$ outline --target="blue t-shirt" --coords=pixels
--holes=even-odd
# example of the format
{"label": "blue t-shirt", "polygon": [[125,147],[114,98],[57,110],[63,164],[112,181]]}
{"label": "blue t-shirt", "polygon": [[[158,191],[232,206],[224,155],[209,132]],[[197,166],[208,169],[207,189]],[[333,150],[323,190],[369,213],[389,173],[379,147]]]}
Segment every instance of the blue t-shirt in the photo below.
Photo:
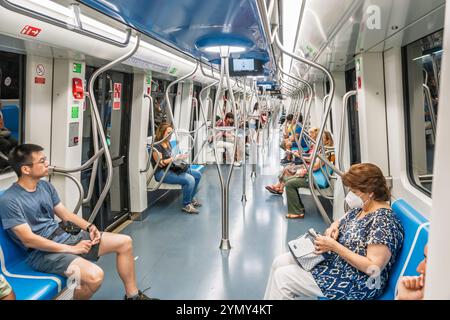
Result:
{"label": "blue t-shirt", "polygon": [[391,257],[385,268],[381,271],[379,279],[379,286],[370,286],[367,284],[374,284],[367,274],[360,271],[348,263],[336,253],[326,254],[326,260],[319,264],[311,272],[318,285],[326,297],[330,299],[365,300],[375,299],[382,294],[386,285],[390,271],[402,246],[404,235],[403,227],[391,209],[382,208],[358,220],[356,218],[362,209],[355,209],[350,211],[340,223],[339,230],[338,242],[359,255],[366,256],[367,252],[367,248],[369,244],[382,244],[387,246],[391,253]]}
{"label": "blue t-shirt", "polygon": [[[296,136],[300,136],[302,130],[302,126],[298,124],[296,126],[295,132]],[[307,148],[308,146],[304,138],[305,137],[302,137],[301,144],[302,148]],[[294,141],[292,147],[297,148],[298,148],[298,146],[296,141]]]}
{"label": "blue t-shirt", "polygon": [[[60,203],[60,199],[54,187],[48,181],[40,180],[34,192],[29,192],[15,182],[10,188],[6,190],[0,200],[0,217],[2,225],[12,239],[16,243],[25,250],[28,250],[17,237],[11,229],[22,224],[28,224],[34,234],[47,238],[58,228],[58,223],[55,219],[53,208]],[[60,243],[67,240],[70,234],[64,233],[51,240]]]}

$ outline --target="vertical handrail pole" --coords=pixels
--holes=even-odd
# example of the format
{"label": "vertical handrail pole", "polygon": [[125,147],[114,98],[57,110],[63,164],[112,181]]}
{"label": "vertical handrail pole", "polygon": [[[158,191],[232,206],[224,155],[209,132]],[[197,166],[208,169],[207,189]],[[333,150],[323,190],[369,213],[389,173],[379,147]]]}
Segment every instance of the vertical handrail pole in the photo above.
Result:
{"label": "vertical handrail pole", "polygon": [[243,166],[242,178],[243,182],[242,189],[242,194],[241,201],[247,201],[246,190],[246,168],[247,164],[246,157],[246,151],[245,142],[247,131],[246,133],[247,112],[246,102],[247,96],[247,83],[246,78],[243,78],[244,92],[243,97],[244,95],[243,107],[242,105],[243,125],[243,131],[244,129],[243,137],[244,141]]}
{"label": "vertical handrail pole", "polygon": [[436,139],[437,123],[436,115],[435,114],[433,105],[431,97],[431,92],[429,87],[425,84],[423,84],[424,91],[425,93],[425,97],[427,101],[427,103],[429,107],[428,109],[429,109],[431,121],[433,136],[434,140]]}
{"label": "vertical handrail pole", "polygon": [[98,130],[100,137],[100,139],[104,149],[104,153],[107,166],[107,177],[105,185],[93,210],[88,221],[90,223],[92,223],[96,217],[99,210],[108,193],[112,183],[113,173],[113,168],[111,156],[107,142],[105,133],[102,128],[101,118],[98,109],[95,97],[94,90],[94,85],[95,81],[100,74],[110,69],[114,66],[126,60],[134,54],[138,49],[140,44],[141,34],[136,34],[136,43],[134,47],[127,53],[115,60],[100,68],[94,72],[89,80],[89,94],[98,126]]}
{"label": "vertical handrail pole", "polygon": [[[348,106],[348,102],[351,96],[356,96],[357,92],[358,91],[354,90],[346,93],[343,98],[343,106],[341,120],[341,127],[338,152],[338,167],[341,172],[345,172],[346,171],[344,167],[343,157],[344,149],[344,144],[346,125],[347,121],[346,120],[346,115]],[[344,190],[345,196],[347,193],[345,187]]]}

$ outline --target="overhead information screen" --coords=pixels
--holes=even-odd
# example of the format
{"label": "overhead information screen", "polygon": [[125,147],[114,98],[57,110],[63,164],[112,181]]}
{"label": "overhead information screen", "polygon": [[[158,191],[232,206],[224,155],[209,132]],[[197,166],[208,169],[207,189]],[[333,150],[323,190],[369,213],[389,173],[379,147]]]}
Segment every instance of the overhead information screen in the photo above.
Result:
{"label": "overhead information screen", "polygon": [[230,59],[229,67],[230,71],[230,76],[233,77],[256,76],[263,75],[264,72],[263,67],[262,60],[244,58],[246,59]]}
{"label": "overhead information screen", "polygon": [[237,72],[246,71],[254,71],[255,67],[254,59],[233,59],[233,70]]}

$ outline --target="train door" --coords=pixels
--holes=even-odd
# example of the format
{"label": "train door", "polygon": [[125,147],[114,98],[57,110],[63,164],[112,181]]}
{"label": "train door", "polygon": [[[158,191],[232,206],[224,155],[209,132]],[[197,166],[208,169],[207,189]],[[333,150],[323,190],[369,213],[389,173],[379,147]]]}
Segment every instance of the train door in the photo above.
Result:
{"label": "train door", "polygon": [[24,56],[19,54],[0,51],[0,138],[0,174],[9,171],[10,169],[6,158],[10,150],[20,142],[22,138],[22,123],[20,120],[22,116],[23,74],[24,62]]}
{"label": "train door", "polygon": [[[349,103],[347,115],[349,137],[350,149],[350,159],[351,165],[361,163],[360,135],[359,134],[359,125],[358,104],[356,99],[350,99],[348,103]],[[346,92],[356,90],[356,69],[351,69],[346,72]]]}
{"label": "train door", "polygon": [[[111,229],[118,222],[127,217],[129,210],[129,187],[127,157],[129,145],[129,136],[131,116],[132,75],[113,71],[109,71],[99,76],[94,86],[95,96],[103,126],[113,163],[113,176],[111,188],[95,221],[96,225],[103,230]],[[88,219],[106,182],[106,164],[103,160],[98,170],[93,196],[90,202],[83,206],[83,217]],[[93,154],[94,150],[92,138],[91,117],[90,108],[85,108],[83,131],[83,163]],[[91,177],[92,171],[85,171],[82,176],[83,187],[87,190]],[[90,78],[95,69],[91,67],[86,67],[86,79]]]}

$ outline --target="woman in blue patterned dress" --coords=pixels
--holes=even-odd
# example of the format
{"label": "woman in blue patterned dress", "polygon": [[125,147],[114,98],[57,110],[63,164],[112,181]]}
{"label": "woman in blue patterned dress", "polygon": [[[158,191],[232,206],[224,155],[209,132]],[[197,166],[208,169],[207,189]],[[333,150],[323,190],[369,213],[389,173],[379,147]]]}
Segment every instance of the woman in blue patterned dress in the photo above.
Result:
{"label": "woman in blue patterned dress", "polygon": [[328,228],[323,236],[318,236],[315,242],[316,254],[324,254],[326,259],[309,273],[300,267],[289,252],[276,258],[273,263],[266,290],[265,299],[290,299],[312,297],[325,297],[329,299],[338,299],[359,300],[374,299],[381,295],[387,283],[389,273],[401,248],[404,236],[403,227],[389,206],[390,194],[382,171],[375,165],[366,163],[354,165],[342,177],[343,184],[351,190],[345,199],[350,209],[344,217],[334,223]]}

